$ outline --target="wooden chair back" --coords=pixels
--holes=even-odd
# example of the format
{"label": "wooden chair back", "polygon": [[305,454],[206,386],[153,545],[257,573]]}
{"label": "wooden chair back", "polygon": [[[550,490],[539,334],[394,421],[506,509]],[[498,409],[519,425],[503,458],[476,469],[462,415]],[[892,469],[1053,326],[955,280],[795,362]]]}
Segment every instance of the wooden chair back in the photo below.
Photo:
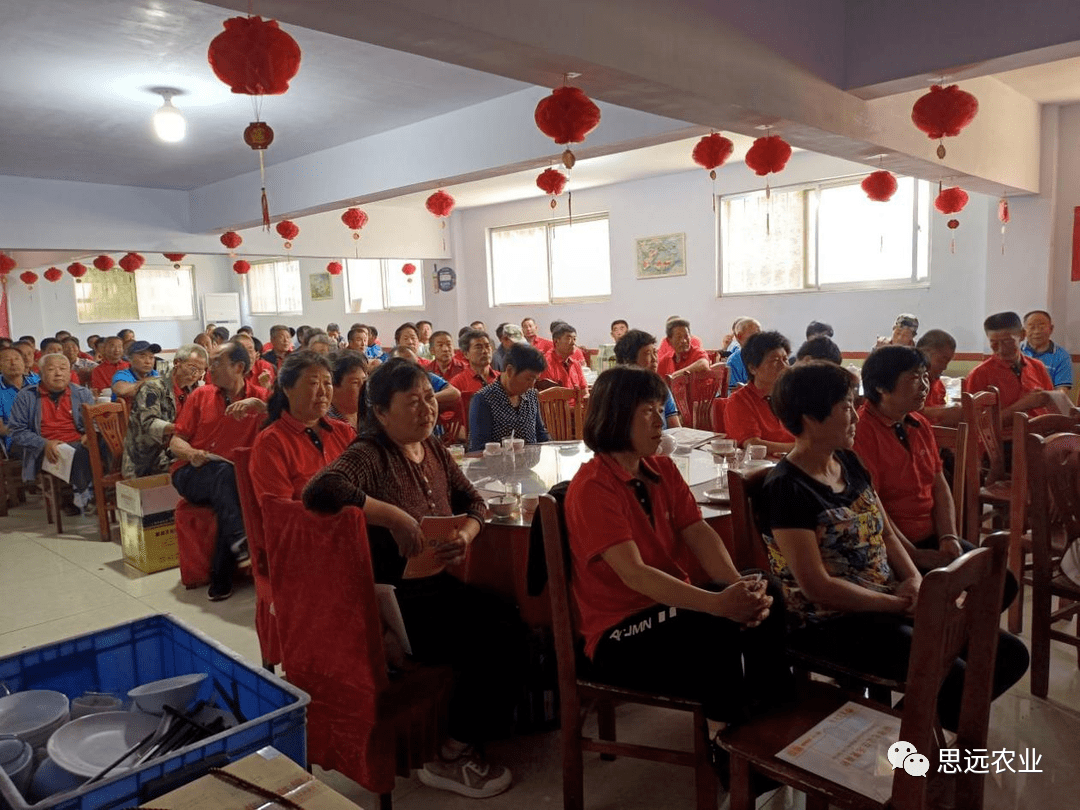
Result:
{"label": "wooden chair back", "polygon": [[[1075,542],[1080,542],[1080,435],[1072,431],[1044,438],[1034,433],[1027,434],[1025,441],[1030,498],[1032,574],[1031,665],[1031,692],[1038,697],[1047,698],[1050,666],[1050,641],[1057,640],[1077,647],[1080,666],[1080,587],[1060,572],[1061,555]],[[1076,631],[1071,634],[1053,626],[1057,623],[1076,615]],[[1055,595],[1060,599],[1058,609],[1052,608]]]}
{"label": "wooden chair back", "polygon": [[1005,479],[1005,457],[1003,443],[999,393],[996,387],[990,386],[987,390],[975,393],[963,392],[962,397],[963,421],[969,425],[969,432],[974,434],[978,448],[977,453],[982,469],[982,483],[988,486]]}
{"label": "wooden chair back", "polygon": [[667,378],[668,384],[681,415],[683,426],[705,430],[710,429],[712,420],[712,402],[718,397],[726,397],[728,389],[728,369],[725,363],[717,363],[707,371]]}
{"label": "wooden chair back", "polygon": [[583,437],[584,410],[581,392],[570,388],[554,387],[538,392],[538,398],[541,417],[553,441],[580,441]]}
{"label": "wooden chair back", "polygon": [[6,517],[10,508],[26,502],[26,486],[22,480],[22,464],[20,459],[10,456],[5,447],[4,442],[0,439],[0,517]]}
{"label": "wooden chair back", "polygon": [[[577,669],[577,638],[571,604],[568,544],[563,532],[559,506],[551,495],[541,495],[538,509],[542,525],[559,685],[563,779],[563,810],[582,810],[584,806],[583,766],[582,755],[584,751],[600,752],[603,758],[612,759],[617,755],[691,767],[695,770],[698,810],[715,810],[717,799],[717,781],[709,760],[707,726],[703,706],[698,702],[631,690],[579,679]],[[694,739],[694,752],[646,745],[616,742],[615,702],[627,702],[683,711],[691,714]],[[598,709],[598,740],[582,735],[583,724],[589,707]]]}
{"label": "wooden chair back", "polygon": [[665,380],[671,393],[681,417],[682,425],[688,427],[693,427],[693,410],[690,403],[689,393],[690,383],[689,376],[681,375],[677,377],[666,377]]}
{"label": "wooden chair back", "polygon": [[953,478],[951,489],[955,510],[955,520],[958,533],[966,540],[977,545],[980,538],[978,507],[978,493],[979,485],[975,442],[971,438],[967,423],[961,422],[954,428],[939,426],[932,427],[937,447],[950,450],[953,454],[954,460]]}
{"label": "wooden chair back", "polygon": [[116,483],[122,479],[121,468],[124,443],[128,421],[128,407],[124,401],[94,405],[82,404],[82,412],[92,473],[100,537],[103,542],[111,539],[110,523],[116,521]]}
{"label": "wooden chair back", "polygon": [[726,397],[716,397],[710,404],[710,419],[709,428],[715,433],[725,433],[725,423],[724,416],[726,405],[728,401]]}

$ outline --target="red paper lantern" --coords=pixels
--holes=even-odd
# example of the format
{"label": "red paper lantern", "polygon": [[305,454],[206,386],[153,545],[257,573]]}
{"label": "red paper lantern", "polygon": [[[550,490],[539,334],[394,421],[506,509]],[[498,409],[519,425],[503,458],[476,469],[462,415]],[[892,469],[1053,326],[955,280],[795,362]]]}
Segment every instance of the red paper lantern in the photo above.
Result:
{"label": "red paper lantern", "polygon": [[56,267],[49,267],[43,274],[45,279],[52,283],[59,281],[63,275],[62,271]]}
{"label": "red paper lantern", "polygon": [[182,253],[163,253],[162,255],[168,260],[175,263],[181,262],[185,258],[186,254]]}
{"label": "red paper lantern", "polygon": [[547,168],[536,178],[536,185],[543,191],[552,196],[550,203],[552,209],[556,208],[557,202],[555,198],[564,191],[568,178],[559,170],[552,168]]}
{"label": "red paper lantern", "polygon": [[710,178],[715,180],[716,176],[715,169],[724,164],[733,152],[734,146],[731,140],[715,132],[709,135],[703,136],[693,148],[692,157],[695,162],[710,171]]}
{"label": "red paper lantern", "polygon": [[[978,102],[975,96],[953,85],[944,88],[940,85],[933,85],[929,92],[920,97],[913,106],[911,116],[913,123],[931,139],[940,139],[959,135],[962,129],[972,122],[978,111]],[[946,151],[943,143],[938,145],[937,154],[939,158],[944,158]]]}
{"label": "red paper lantern", "polygon": [[407,277],[407,281],[411,284],[413,280],[412,277],[416,272],[417,269],[415,265],[411,263],[405,263],[402,268],[402,273]]}
{"label": "red paper lantern", "polygon": [[88,268],[83,264],[79,262],[71,263],[67,268],[67,272],[72,276],[76,278],[82,278],[88,272]]}
{"label": "red paper lantern", "polygon": [[0,254],[0,275],[7,275],[17,266],[17,262],[11,257],[6,254]]}
{"label": "red paper lantern", "polygon": [[339,275],[343,272],[343,267],[341,263],[336,261],[330,261],[327,266],[327,272],[335,276]]}
{"label": "red paper lantern", "polygon": [[242,244],[243,239],[239,234],[233,231],[228,231],[221,235],[220,240],[223,245],[229,250],[234,250]]}
{"label": "red paper lantern", "polygon": [[950,187],[940,191],[935,200],[934,204],[936,209],[941,213],[946,215],[958,213],[965,207],[969,199],[969,195],[962,189],[958,187]]}
{"label": "red paper lantern", "polygon": [[264,122],[258,121],[250,123],[245,129],[243,133],[243,140],[251,149],[257,151],[266,150],[272,143],[274,139],[274,133],[271,127]]}
{"label": "red paper lantern", "polygon": [[[362,209],[356,208],[349,208],[342,214],[341,219],[344,224],[351,230],[358,231],[364,227],[369,220],[368,215]],[[354,234],[354,239],[358,239],[360,234]]]}
{"label": "red paper lantern", "polygon": [[251,270],[251,266],[246,260],[237,260],[233,265],[233,269],[236,274],[243,275],[247,274]]}
{"label": "red paper lantern", "polygon": [[777,173],[783,170],[791,156],[792,152],[791,146],[778,135],[770,135],[757,138],[748,151],[745,157],[745,164],[759,176],[764,176],[770,173]]}
{"label": "red paper lantern", "polygon": [[886,202],[897,192],[898,184],[896,178],[890,171],[878,170],[867,176],[861,183],[861,187],[871,201]]}
{"label": "red paper lantern", "polygon": [[118,264],[126,272],[133,273],[144,265],[145,261],[144,257],[137,253],[133,252],[129,252],[119,260]]}
{"label": "red paper lantern", "polygon": [[284,244],[285,250],[290,250],[292,246],[292,240],[296,238],[300,231],[299,227],[295,223],[290,220],[282,220],[276,225],[276,229],[279,235],[285,240]]}
{"label": "red paper lantern", "polygon": [[115,262],[109,255],[99,255],[92,261],[95,268],[103,272],[111,270],[115,266]]}
{"label": "red paper lantern", "polygon": [[427,198],[426,203],[427,210],[434,215],[441,218],[449,216],[455,204],[454,198],[449,194],[443,190],[439,190]]}
{"label": "red paper lantern", "polygon": [[32,287],[39,279],[38,275],[31,271],[25,271],[20,274],[20,280],[29,287]]}
{"label": "red paper lantern", "polygon": [[[534,111],[534,119],[537,127],[557,144],[562,145],[583,142],[588,134],[597,126],[601,119],[601,110],[580,88],[565,85],[553,90],[551,94],[540,101]],[[568,169],[573,167],[576,159],[568,147],[563,154],[563,162]]]}
{"label": "red paper lantern", "polygon": [[225,30],[213,39],[208,50],[208,60],[216,76],[235,93],[253,95],[277,95],[287,92],[290,80],[298,73],[302,53],[295,40],[280,28],[276,20],[262,20],[260,16],[230,18],[223,22]]}

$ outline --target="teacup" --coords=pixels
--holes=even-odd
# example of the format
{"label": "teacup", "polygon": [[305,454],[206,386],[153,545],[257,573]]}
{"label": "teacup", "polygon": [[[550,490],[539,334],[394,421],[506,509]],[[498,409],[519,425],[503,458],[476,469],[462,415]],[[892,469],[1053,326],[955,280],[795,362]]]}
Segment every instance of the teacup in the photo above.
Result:
{"label": "teacup", "polygon": [[484,447],[484,455],[487,456],[500,455],[502,452],[502,445],[498,442],[487,442]]}
{"label": "teacup", "polygon": [[715,438],[710,443],[710,447],[713,453],[720,455],[728,455],[734,453],[736,447],[736,443],[734,439],[724,438]]}
{"label": "teacup", "polygon": [[522,438],[514,438],[512,443],[514,452],[523,452],[525,444],[525,440]]}
{"label": "teacup", "polygon": [[750,445],[748,448],[748,455],[751,461],[761,461],[765,459],[767,455],[767,448],[763,445]]}
{"label": "teacup", "polygon": [[521,508],[523,515],[532,515],[538,507],[539,501],[539,495],[523,495],[521,498]]}

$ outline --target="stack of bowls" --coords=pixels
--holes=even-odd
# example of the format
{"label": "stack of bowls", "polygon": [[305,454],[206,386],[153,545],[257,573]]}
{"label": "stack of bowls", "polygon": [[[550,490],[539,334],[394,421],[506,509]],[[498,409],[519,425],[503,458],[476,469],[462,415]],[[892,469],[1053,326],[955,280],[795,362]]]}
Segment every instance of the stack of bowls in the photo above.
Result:
{"label": "stack of bowls", "polygon": [[0,734],[10,734],[29,744],[34,749],[44,747],[52,733],[69,720],[69,700],[65,694],[50,690],[27,690],[13,693],[0,699]]}
{"label": "stack of bowls", "polygon": [[33,751],[30,745],[14,736],[14,735],[0,735],[0,769],[10,778],[17,790],[25,795],[28,788],[33,767]]}

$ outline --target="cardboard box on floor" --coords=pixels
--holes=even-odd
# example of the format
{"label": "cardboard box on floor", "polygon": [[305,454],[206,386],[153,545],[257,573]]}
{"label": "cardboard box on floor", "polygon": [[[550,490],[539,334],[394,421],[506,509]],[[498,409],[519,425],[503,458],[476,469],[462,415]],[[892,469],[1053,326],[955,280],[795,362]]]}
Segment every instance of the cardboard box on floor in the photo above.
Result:
{"label": "cardboard box on floor", "polygon": [[[359,806],[350,801],[310,774],[286,756],[271,747],[264,747],[255,753],[223,768],[225,772],[292,801],[306,810],[360,810]],[[252,807],[279,806],[263,795],[232,783],[212,774],[209,774],[149,802],[142,807],[155,810],[245,810]]]}
{"label": "cardboard box on floor", "polygon": [[179,498],[168,473],[118,482],[116,487],[122,545],[125,562],[147,574],[178,566],[178,554],[174,518],[174,510]]}

